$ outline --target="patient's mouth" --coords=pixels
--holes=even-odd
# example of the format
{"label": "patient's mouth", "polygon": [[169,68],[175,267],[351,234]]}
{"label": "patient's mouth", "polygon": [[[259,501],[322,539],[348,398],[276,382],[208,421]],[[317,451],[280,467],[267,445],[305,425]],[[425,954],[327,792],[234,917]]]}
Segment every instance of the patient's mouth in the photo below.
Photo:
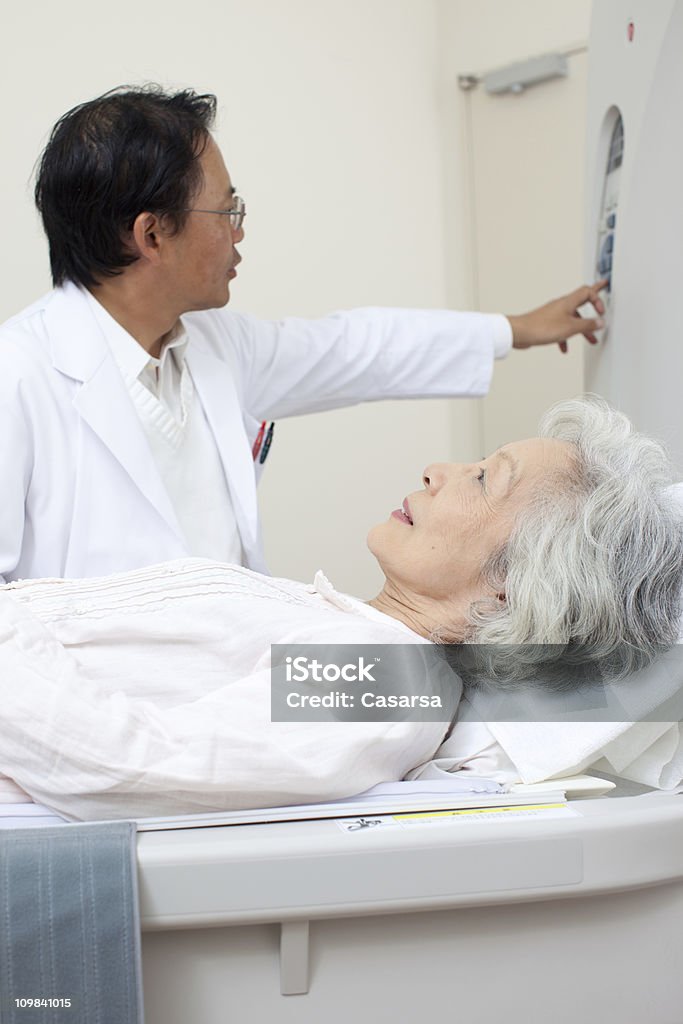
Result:
{"label": "patient's mouth", "polygon": [[411,515],[409,506],[405,498],[401,509],[394,510],[391,514],[394,517],[408,525],[413,525],[413,520]]}

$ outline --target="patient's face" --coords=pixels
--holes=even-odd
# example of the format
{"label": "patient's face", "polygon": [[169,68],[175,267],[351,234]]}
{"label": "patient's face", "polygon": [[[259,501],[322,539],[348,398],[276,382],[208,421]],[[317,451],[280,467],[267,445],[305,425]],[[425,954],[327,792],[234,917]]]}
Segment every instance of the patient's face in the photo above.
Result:
{"label": "patient's face", "polygon": [[571,464],[571,445],[557,440],[534,438],[508,444],[489,457],[475,464],[442,463],[427,466],[423,478],[423,489],[407,495],[403,510],[397,508],[386,521],[370,530],[367,543],[378,560],[388,580],[413,593],[458,605],[485,596],[480,571],[485,562],[509,537],[515,521],[548,475],[568,470]]}

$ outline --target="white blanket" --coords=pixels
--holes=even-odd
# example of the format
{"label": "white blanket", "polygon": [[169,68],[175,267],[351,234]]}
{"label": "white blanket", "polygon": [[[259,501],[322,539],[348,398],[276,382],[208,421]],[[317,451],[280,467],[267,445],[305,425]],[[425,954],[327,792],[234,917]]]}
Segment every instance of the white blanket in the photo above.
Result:
{"label": "white blanket", "polygon": [[270,717],[270,643],[348,643],[425,644],[423,639],[393,619],[340,594],[319,573],[314,587],[265,577],[245,569],[194,559],[90,581],[28,581],[0,589],[0,702],[4,724],[0,732],[0,769],[38,802],[76,819],[142,817],[309,802],[352,795],[381,782],[400,780],[408,770],[431,757],[445,734],[447,724],[436,722],[271,722]]}

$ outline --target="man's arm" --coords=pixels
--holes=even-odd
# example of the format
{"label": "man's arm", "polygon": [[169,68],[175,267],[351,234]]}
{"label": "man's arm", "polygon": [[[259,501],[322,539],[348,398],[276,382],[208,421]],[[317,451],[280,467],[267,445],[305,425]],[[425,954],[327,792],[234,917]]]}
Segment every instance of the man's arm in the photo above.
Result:
{"label": "man's arm", "polygon": [[339,312],[316,319],[288,317],[280,321],[266,321],[225,311],[211,311],[200,325],[215,354],[233,361],[235,383],[241,393],[242,406],[259,420],[307,414],[375,400],[434,397],[476,397],[487,393],[495,356],[509,350],[512,333],[507,319],[500,314],[466,313],[438,310],[365,308]]}
{"label": "man's arm", "polygon": [[385,309],[358,309],[313,320],[290,318],[279,321],[262,321],[223,310],[213,311],[202,323],[217,355],[224,350],[227,333],[244,407],[259,419],[274,419],[382,399],[440,397],[479,397],[488,392],[495,359],[505,356],[510,348],[560,342],[576,333],[584,333],[591,341],[601,322],[579,317],[578,308],[592,300],[598,312],[605,312],[598,294],[602,282],[579,289],[525,315],[507,317],[497,314],[431,310]]}

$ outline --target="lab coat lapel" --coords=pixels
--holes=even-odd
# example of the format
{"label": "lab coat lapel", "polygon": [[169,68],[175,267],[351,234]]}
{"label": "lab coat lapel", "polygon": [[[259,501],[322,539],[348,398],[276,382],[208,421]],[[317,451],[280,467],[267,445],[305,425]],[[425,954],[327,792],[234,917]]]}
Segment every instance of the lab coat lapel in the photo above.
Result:
{"label": "lab coat lapel", "polygon": [[258,537],[258,513],[253,462],[245,433],[241,407],[229,365],[202,348],[197,338],[189,344],[186,354],[186,361],[215,440],[227,480],[240,537],[250,565],[261,570]]}
{"label": "lab coat lapel", "polygon": [[162,481],[138,416],[123,379],[89,307],[88,300],[75,285],[70,284],[56,290],[45,312],[45,316],[52,347],[52,359],[56,369],[82,384],[74,397],[74,406],[84,420],[126,471],[138,488],[185,545],[184,537],[165,487]]}

